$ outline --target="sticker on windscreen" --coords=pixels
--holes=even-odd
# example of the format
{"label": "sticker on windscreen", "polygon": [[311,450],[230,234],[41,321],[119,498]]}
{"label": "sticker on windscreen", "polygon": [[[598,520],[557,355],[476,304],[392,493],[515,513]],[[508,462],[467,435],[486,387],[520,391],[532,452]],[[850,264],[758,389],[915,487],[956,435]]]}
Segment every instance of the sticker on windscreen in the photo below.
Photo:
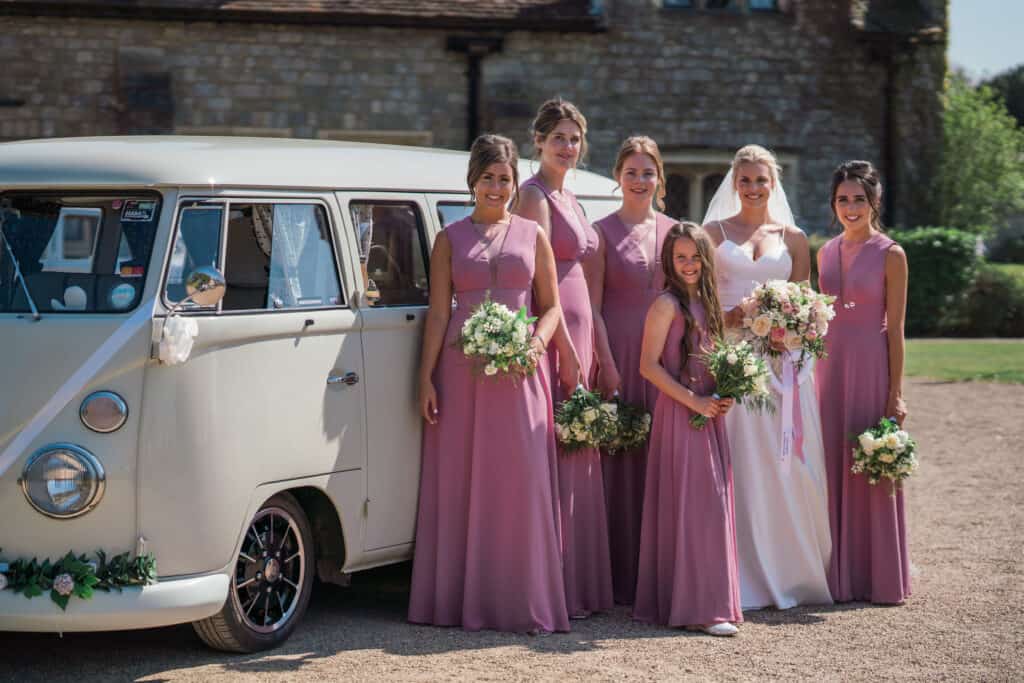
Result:
{"label": "sticker on windscreen", "polygon": [[157,204],[157,201],[133,200],[125,201],[122,209],[121,218],[122,222],[151,222],[154,217]]}

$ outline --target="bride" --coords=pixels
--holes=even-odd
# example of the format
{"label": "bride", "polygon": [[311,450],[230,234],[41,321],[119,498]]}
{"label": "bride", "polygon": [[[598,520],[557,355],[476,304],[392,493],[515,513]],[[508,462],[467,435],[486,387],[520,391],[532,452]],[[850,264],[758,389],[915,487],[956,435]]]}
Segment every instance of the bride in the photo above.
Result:
{"label": "bride", "polygon": [[[826,574],[832,552],[820,416],[813,383],[813,358],[797,372],[791,356],[772,360],[775,413],[751,413],[739,404],[726,415],[726,427],[733,457],[737,546],[743,610],[772,607],[783,609],[800,604],[832,604]],[[737,151],[731,169],[711,201],[703,226],[716,245],[715,255],[720,300],[727,328],[740,328],[743,315],[737,304],[759,283],[773,279],[800,281],[810,278],[809,244],[803,232],[796,226],[782,187],[778,162],[767,149],[750,144]]]}

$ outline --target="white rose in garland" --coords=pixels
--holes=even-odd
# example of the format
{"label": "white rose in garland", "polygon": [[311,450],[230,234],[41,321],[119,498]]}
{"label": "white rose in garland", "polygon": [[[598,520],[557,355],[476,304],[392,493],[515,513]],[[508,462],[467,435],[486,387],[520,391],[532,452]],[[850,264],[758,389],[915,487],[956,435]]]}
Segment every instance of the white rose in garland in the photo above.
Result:
{"label": "white rose in garland", "polygon": [[188,360],[193,346],[194,340],[198,333],[198,327],[195,319],[179,316],[170,316],[165,320],[159,347],[159,360],[166,365],[175,365],[184,363]]}
{"label": "white rose in garland", "polygon": [[75,588],[75,583],[73,577],[67,573],[62,573],[54,578],[53,583],[53,590],[60,595],[66,597],[71,595]]}
{"label": "white rose in garland", "polygon": [[0,592],[7,588],[8,584],[8,580],[5,574],[0,573]]}

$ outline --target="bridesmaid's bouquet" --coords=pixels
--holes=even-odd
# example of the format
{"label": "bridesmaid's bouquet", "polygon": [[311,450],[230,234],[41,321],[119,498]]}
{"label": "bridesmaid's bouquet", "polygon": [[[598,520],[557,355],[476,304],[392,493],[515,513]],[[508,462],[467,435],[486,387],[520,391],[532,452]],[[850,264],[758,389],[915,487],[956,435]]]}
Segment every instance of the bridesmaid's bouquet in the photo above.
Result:
{"label": "bridesmaid's bouquet", "polygon": [[[769,369],[765,360],[756,354],[751,344],[744,340],[732,344],[719,337],[710,349],[700,356],[702,361],[716,381],[716,389],[715,398],[732,398],[758,413],[763,410],[774,411],[775,407],[768,388]],[[690,424],[697,429],[702,429],[710,419],[698,413],[690,417]]]}
{"label": "bridesmaid's bouquet", "polygon": [[615,434],[609,440],[602,444],[606,451],[613,454],[633,450],[643,445],[649,436],[652,420],[651,414],[638,404],[632,404],[624,401],[616,395],[612,401],[602,405],[610,405],[617,419]]}
{"label": "bridesmaid's bouquet", "polygon": [[529,375],[536,370],[537,358],[530,345],[530,325],[538,318],[529,316],[525,306],[514,312],[504,305],[493,301],[488,297],[475,308],[463,325],[458,343],[466,356],[481,362],[484,374],[491,376],[499,373]]}
{"label": "bridesmaid's bouquet", "polygon": [[570,397],[560,403],[555,413],[555,430],[557,438],[563,449],[570,451],[588,448],[598,448],[616,437],[618,430],[617,404],[604,402],[598,394],[587,390],[580,384]]}
{"label": "bridesmaid's bouquet", "polygon": [[759,353],[775,356],[780,353],[773,345],[780,345],[789,351],[801,350],[799,366],[809,354],[819,359],[825,356],[824,338],[828,331],[828,324],[835,316],[833,305],[835,297],[815,292],[807,282],[791,282],[783,280],[769,280],[755,287],[751,294],[739,303],[744,315],[743,322],[744,338],[751,342]]}
{"label": "bridesmaid's bouquet", "polygon": [[910,476],[918,467],[916,452],[917,445],[907,432],[901,429],[895,420],[883,417],[877,425],[866,430],[857,437],[858,446],[853,449],[853,464],[850,472],[866,475],[870,484],[875,485],[882,478],[890,479],[892,487],[891,495],[895,496],[897,486],[900,481]]}

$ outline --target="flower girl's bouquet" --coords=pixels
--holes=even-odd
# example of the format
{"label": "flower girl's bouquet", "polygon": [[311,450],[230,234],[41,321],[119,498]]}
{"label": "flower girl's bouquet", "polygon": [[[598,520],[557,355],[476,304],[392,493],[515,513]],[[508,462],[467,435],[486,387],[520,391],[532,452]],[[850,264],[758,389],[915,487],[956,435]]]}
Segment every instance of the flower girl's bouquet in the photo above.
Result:
{"label": "flower girl's bouquet", "polygon": [[555,416],[555,428],[557,439],[564,449],[569,451],[592,447],[596,448],[608,443],[616,437],[618,430],[617,405],[611,403],[603,402],[598,394],[587,390],[580,384],[570,397],[559,404]]}
{"label": "flower girl's bouquet", "polygon": [[529,316],[525,306],[514,312],[504,305],[486,298],[473,311],[462,327],[458,343],[466,356],[482,363],[484,374],[491,376],[499,373],[529,375],[535,371],[538,360],[530,345],[530,325],[538,318]]}
{"label": "flower girl's bouquet", "polygon": [[649,436],[652,420],[651,414],[638,404],[629,403],[621,399],[617,394],[609,404],[616,417],[617,425],[614,436],[601,445],[610,453],[627,452],[643,445]]}
{"label": "flower girl's bouquet", "polygon": [[897,485],[917,469],[916,443],[907,432],[901,429],[895,420],[888,418],[882,418],[877,425],[866,430],[857,437],[859,445],[853,449],[853,464],[850,470],[854,473],[867,475],[869,483],[875,485],[882,478],[890,479],[892,486],[891,495],[895,496]]}
{"label": "flower girl's bouquet", "polygon": [[763,354],[774,355],[780,354],[772,344],[780,344],[788,351],[801,351],[799,366],[809,354],[820,359],[825,355],[824,338],[828,331],[828,324],[835,316],[833,305],[835,297],[817,293],[805,282],[791,282],[783,280],[769,280],[757,286],[740,304],[743,314],[744,338],[751,342],[757,351]]}
{"label": "flower girl's bouquet", "polygon": [[[774,411],[774,407],[768,387],[769,375],[770,371],[764,359],[758,356],[749,342],[745,340],[733,343],[717,338],[711,349],[701,355],[702,361],[716,381],[716,398],[732,398],[752,410],[759,412],[763,410]],[[710,419],[698,413],[690,417],[690,424],[697,429],[703,428]]]}

